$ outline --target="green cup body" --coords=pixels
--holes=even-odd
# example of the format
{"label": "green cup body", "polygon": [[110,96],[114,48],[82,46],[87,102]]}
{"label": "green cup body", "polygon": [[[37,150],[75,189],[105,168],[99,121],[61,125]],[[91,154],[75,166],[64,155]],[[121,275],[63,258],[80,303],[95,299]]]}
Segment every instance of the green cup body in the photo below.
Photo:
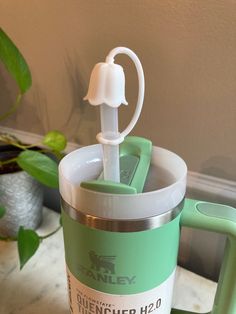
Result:
{"label": "green cup body", "polygon": [[128,195],[96,192],[81,187],[81,182],[97,178],[102,170],[103,153],[101,145],[92,145],[74,151],[63,158],[59,166],[60,192],[62,200],[62,215],[68,283],[69,298],[71,313],[76,314],[170,314],[173,289],[180,235],[180,216],[186,189],[187,168],[185,162],[177,155],[165,149],[158,147],[153,147],[150,168],[143,193]]}
{"label": "green cup body", "polygon": [[86,225],[70,217],[68,213],[62,209],[62,214],[68,282],[69,298],[71,312],[77,314],[148,314],[153,312],[163,314],[169,314],[171,310],[171,303],[179,243],[180,231],[179,222],[180,218],[180,214],[170,221],[156,228],[141,231],[125,232],[108,231],[96,229]]}

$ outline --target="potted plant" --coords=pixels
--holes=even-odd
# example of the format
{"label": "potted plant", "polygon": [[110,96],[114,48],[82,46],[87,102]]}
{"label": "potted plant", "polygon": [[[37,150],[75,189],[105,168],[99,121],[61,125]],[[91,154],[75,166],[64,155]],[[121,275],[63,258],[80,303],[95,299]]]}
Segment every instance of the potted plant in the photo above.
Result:
{"label": "potted plant", "polygon": [[[58,175],[57,162],[62,156],[62,152],[66,146],[66,138],[61,132],[55,131],[50,131],[44,138],[41,144],[34,145],[22,143],[16,138],[9,134],[0,134],[0,238],[1,240],[18,242],[18,249],[21,269],[29,259],[36,251],[41,241],[49,235],[41,237],[33,230],[41,223],[43,196],[42,184],[54,188],[58,188]],[[31,74],[28,66],[24,58],[16,46],[3,30],[0,27],[0,60],[17,84],[19,90],[14,103],[9,110],[0,116],[0,122],[7,118],[15,112],[19,106],[24,95],[29,89],[32,83]],[[58,228],[51,233],[52,234],[57,231]]]}

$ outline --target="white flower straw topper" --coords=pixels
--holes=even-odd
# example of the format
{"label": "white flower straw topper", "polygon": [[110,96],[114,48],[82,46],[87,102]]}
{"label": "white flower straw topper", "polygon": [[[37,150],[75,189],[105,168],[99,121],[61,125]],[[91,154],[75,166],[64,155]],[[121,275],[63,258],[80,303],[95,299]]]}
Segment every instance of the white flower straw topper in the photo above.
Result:
{"label": "white flower straw topper", "polygon": [[[134,127],[140,115],[143,103],[144,95],[144,76],[142,66],[136,54],[130,49],[123,47],[117,47],[110,51],[105,62],[96,64],[92,72],[89,85],[88,93],[84,99],[89,101],[91,105],[101,105],[100,109],[101,125],[101,132],[96,137],[99,143],[103,144],[103,157],[104,179],[116,182],[120,182],[119,157],[119,145]],[[138,100],[134,114],[128,126],[123,132],[119,133],[118,128],[118,107],[122,104],[128,105],[125,96],[125,78],[123,68],[119,65],[114,63],[114,57],[119,53],[127,54],[135,64],[138,76],[139,86]]]}
{"label": "white flower straw topper", "polygon": [[94,68],[91,75],[90,80],[88,93],[84,99],[89,101],[93,105],[100,105],[105,104],[111,107],[116,108],[123,104],[128,105],[128,104],[125,98],[125,78],[123,69],[120,65],[112,63],[97,63]]}

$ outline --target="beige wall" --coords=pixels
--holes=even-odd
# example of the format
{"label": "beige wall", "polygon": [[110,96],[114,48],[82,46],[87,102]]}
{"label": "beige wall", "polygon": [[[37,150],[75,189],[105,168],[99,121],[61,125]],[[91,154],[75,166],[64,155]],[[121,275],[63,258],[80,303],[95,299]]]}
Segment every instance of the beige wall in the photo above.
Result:
{"label": "beige wall", "polygon": [[[235,143],[236,121],[236,1],[200,0],[103,0],[42,0],[6,1],[0,0],[0,20],[1,25],[21,50],[28,62],[32,71],[33,85],[18,113],[3,124],[15,128],[42,134],[52,129],[58,129],[66,133],[70,139],[85,144],[95,142],[95,135],[99,128],[99,118],[98,111],[82,101],[87,89],[90,72],[94,64],[103,60],[110,49],[119,45],[130,47],[139,55],[144,68],[146,79],[146,93],[144,109],[141,118],[134,131],[138,135],[150,138],[154,144],[168,148],[180,154],[187,162],[190,170],[201,172],[229,179],[236,180],[236,147]],[[127,77],[127,98],[131,107],[122,109],[121,120],[121,129],[130,120],[136,99],[137,84],[134,67],[126,57],[118,57],[117,61],[123,64]],[[1,111],[6,110],[13,97],[14,85],[1,67],[0,76],[0,95]]]}

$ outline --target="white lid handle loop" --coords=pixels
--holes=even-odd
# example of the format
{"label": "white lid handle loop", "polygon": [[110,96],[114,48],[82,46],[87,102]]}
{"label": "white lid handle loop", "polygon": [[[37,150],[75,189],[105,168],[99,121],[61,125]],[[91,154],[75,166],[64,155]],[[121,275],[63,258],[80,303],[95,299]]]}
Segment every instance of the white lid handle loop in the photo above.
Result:
{"label": "white lid handle loop", "polygon": [[129,56],[131,58],[135,65],[137,71],[139,87],[138,98],[135,111],[133,116],[130,122],[124,131],[120,133],[120,137],[114,140],[107,140],[102,137],[101,133],[100,132],[97,136],[97,140],[104,145],[106,140],[106,144],[115,145],[120,144],[129,133],[131,132],[138,120],[142,109],[144,97],[145,87],[145,83],[143,69],[140,61],[136,54],[131,50],[125,47],[119,47],[112,49],[106,58],[106,63],[110,63],[114,62],[114,59],[117,54],[125,54]]}

